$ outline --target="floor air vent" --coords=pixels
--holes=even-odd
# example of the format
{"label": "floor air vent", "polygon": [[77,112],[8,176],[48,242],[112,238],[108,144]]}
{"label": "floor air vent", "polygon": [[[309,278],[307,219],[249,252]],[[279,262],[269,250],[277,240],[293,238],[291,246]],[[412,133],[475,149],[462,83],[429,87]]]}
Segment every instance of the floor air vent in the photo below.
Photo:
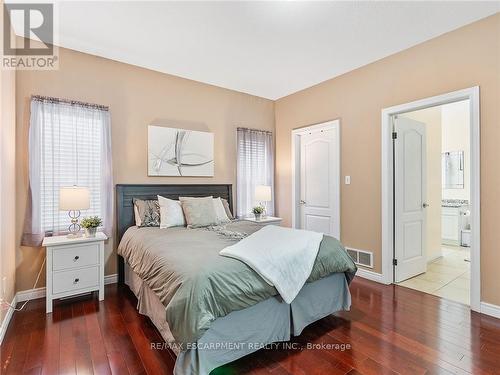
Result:
{"label": "floor air vent", "polygon": [[346,250],[353,260],[355,264],[371,268],[373,268],[373,253],[367,251],[350,248],[346,248]]}

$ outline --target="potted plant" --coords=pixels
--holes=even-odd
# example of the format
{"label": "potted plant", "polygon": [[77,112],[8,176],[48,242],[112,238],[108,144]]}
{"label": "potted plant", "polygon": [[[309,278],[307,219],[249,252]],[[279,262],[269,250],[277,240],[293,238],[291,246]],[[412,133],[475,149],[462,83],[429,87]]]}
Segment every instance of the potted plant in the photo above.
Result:
{"label": "potted plant", "polygon": [[84,229],[86,238],[87,237],[95,237],[96,235],[97,228],[102,225],[102,219],[97,216],[92,216],[94,217],[89,217],[85,218],[81,221],[81,225]]}
{"label": "potted plant", "polygon": [[255,220],[260,220],[261,216],[264,212],[264,207],[262,206],[257,206],[253,207],[252,211],[255,217]]}

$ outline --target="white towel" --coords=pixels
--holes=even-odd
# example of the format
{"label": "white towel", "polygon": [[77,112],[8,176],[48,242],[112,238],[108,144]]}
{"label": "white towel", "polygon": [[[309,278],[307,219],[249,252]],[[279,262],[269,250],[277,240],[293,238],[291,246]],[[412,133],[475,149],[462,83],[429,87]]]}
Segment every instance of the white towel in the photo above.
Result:
{"label": "white towel", "polygon": [[311,273],[318,253],[323,234],[315,232],[281,227],[272,225],[268,225],[231,246],[227,247],[220,251],[220,255],[241,260],[254,270],[269,284],[275,286],[283,299],[287,303],[291,303],[307,280]]}

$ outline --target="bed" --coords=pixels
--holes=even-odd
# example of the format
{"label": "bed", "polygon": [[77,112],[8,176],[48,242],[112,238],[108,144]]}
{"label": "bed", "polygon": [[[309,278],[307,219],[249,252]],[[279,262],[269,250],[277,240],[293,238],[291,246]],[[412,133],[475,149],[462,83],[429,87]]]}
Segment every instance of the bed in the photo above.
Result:
{"label": "bed", "polygon": [[[328,272],[328,254],[320,249],[317,262],[309,280],[290,305],[284,302],[274,288],[264,281],[243,263],[237,260],[218,256],[218,251],[234,241],[207,229],[166,228],[135,228],[133,209],[133,199],[156,199],[157,194],[174,200],[181,196],[203,197],[209,195],[226,199],[232,212],[232,185],[116,185],[117,210],[119,282],[127,284],[138,300],[138,311],[149,317],[160,333],[166,344],[177,356],[174,373],[178,375],[187,374],[209,374],[211,370],[249,354],[275,342],[288,341],[292,335],[299,335],[307,325],[336,311],[349,309],[351,301],[348,284],[354,275],[355,267],[348,272]],[[259,228],[248,227],[255,224],[237,221],[227,225],[231,230],[250,232]],[[350,258],[345,258],[343,268],[350,267]]]}

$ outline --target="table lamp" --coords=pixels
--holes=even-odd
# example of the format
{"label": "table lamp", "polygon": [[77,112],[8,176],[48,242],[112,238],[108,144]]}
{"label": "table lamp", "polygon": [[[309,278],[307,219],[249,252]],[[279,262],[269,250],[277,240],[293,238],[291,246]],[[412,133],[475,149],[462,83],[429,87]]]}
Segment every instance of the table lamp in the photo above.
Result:
{"label": "table lamp", "polygon": [[266,206],[262,203],[265,202],[270,202],[272,199],[271,186],[263,185],[257,185],[255,189],[255,200],[259,202],[262,207],[264,207],[264,213],[263,218],[267,217],[266,216],[266,212],[265,208]]}
{"label": "table lamp", "polygon": [[80,210],[85,210],[90,208],[90,193],[88,188],[76,186],[60,188],[59,203],[59,209],[63,211],[68,211],[68,214],[71,220],[71,223],[68,228],[69,233],[67,237],[70,238],[74,238],[79,237],[79,233],[81,228],[79,224]]}

